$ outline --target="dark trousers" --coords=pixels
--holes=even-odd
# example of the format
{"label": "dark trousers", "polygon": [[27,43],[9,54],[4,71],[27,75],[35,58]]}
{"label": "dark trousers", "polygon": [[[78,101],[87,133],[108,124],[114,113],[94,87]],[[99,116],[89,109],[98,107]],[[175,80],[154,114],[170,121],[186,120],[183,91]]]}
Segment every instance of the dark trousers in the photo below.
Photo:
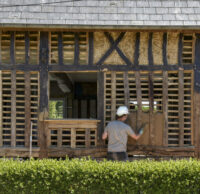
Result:
{"label": "dark trousers", "polygon": [[107,155],[107,159],[113,161],[128,161],[128,156],[126,152],[108,152]]}

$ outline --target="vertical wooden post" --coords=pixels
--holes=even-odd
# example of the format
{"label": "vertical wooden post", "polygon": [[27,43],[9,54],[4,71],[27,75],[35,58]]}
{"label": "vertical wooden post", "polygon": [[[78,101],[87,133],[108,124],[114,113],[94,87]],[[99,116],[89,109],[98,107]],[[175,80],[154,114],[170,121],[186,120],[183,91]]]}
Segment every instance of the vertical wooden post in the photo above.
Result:
{"label": "vertical wooden post", "polygon": [[184,72],[182,68],[180,68],[179,71],[179,104],[178,102],[179,106],[179,147],[184,146]]}
{"label": "vertical wooden post", "polygon": [[9,38],[11,38],[10,42],[11,40],[10,47],[10,57],[11,61],[10,59],[12,65],[15,65],[15,32],[11,32],[11,37]]}
{"label": "vertical wooden post", "polygon": [[61,148],[62,146],[62,128],[60,128],[59,127],[57,136],[58,140],[57,138],[58,145],[57,143],[58,148]]}
{"label": "vertical wooden post", "polygon": [[200,156],[200,34],[196,34],[195,52],[195,62],[194,79],[194,115],[194,133],[195,139],[194,137],[195,152],[195,156],[199,158]]}
{"label": "vertical wooden post", "polygon": [[[3,145],[2,130],[2,71],[0,71],[0,147],[4,146]],[[0,54],[1,56],[1,52]]]}
{"label": "vertical wooden post", "polygon": [[178,62],[179,66],[182,66],[182,60],[183,46],[183,33],[180,33],[179,36],[179,41],[178,48],[179,46],[178,51]]}
{"label": "vertical wooden post", "polygon": [[2,58],[1,54],[2,56],[1,49],[2,51],[1,44],[2,39],[1,41],[2,37],[2,31],[0,29],[0,64],[2,64]]}
{"label": "vertical wooden post", "polygon": [[168,73],[167,71],[163,71],[163,107],[164,121],[164,125],[163,140],[163,146],[168,146]]}
{"label": "vertical wooden post", "polygon": [[76,129],[75,128],[71,128],[71,148],[76,148]]}
{"label": "vertical wooden post", "polygon": [[104,72],[98,72],[97,75],[97,95],[98,93],[97,98],[97,117],[99,121],[100,119],[100,123],[98,125],[98,132],[97,130],[98,139],[101,140],[101,137],[104,130]]}
{"label": "vertical wooden post", "polygon": [[16,147],[16,70],[13,70],[11,73],[11,113],[12,111],[11,118],[11,145],[12,147]]}
{"label": "vertical wooden post", "polygon": [[164,33],[163,36],[163,44],[162,48],[163,60],[163,65],[166,66],[168,65],[167,56],[167,33]]}
{"label": "vertical wooden post", "polygon": [[47,32],[41,32],[40,35],[40,53],[39,57],[40,61],[39,63],[40,73],[40,95],[39,110],[39,114],[38,131],[40,152],[39,157],[42,158],[47,157],[47,152],[46,135],[45,131],[44,120],[48,118],[48,75],[49,55],[49,44],[48,46],[49,33]]}
{"label": "vertical wooden post", "polygon": [[115,120],[116,112],[116,72],[112,71],[111,74],[111,120]]}
{"label": "vertical wooden post", "polygon": [[136,78],[136,82],[137,98],[137,104],[138,108],[137,112],[137,116],[136,123],[137,121],[136,128],[140,126],[142,123],[142,96],[141,87],[140,72],[138,71],[137,70],[135,74]]}
{"label": "vertical wooden post", "polygon": [[125,104],[128,108],[129,110],[130,106],[130,99],[129,86],[128,73],[126,70],[123,75],[124,77],[124,90]]}
{"label": "vertical wooden post", "polygon": [[152,44],[153,34],[151,31],[149,34],[148,49],[148,56],[149,66],[153,66],[153,55]]}
{"label": "vertical wooden post", "polygon": [[138,66],[139,64],[139,54],[140,40],[140,33],[138,32],[137,31],[136,36],[135,48],[134,59],[134,66]]}
{"label": "vertical wooden post", "polygon": [[85,136],[86,148],[89,148],[90,146],[90,128],[87,128],[85,132]]}
{"label": "vertical wooden post", "polygon": [[74,65],[78,65],[79,63],[79,34],[77,31],[75,34],[75,50],[74,61]]}
{"label": "vertical wooden post", "polygon": [[153,126],[154,122],[154,90],[153,86],[154,88],[153,83],[153,74],[151,71],[149,74],[149,104],[150,110],[149,119],[150,135],[149,133],[150,139],[149,138],[150,142],[149,140],[150,144],[151,145],[155,145],[155,137],[156,133],[155,135],[154,124]]}
{"label": "vertical wooden post", "polygon": [[25,32],[25,64],[28,65],[29,65],[29,61],[30,47],[30,43],[29,32],[27,32],[29,31]]}
{"label": "vertical wooden post", "polygon": [[88,65],[93,65],[93,57],[94,43],[94,33],[93,32],[89,32],[89,50],[88,61]]}
{"label": "vertical wooden post", "polygon": [[31,134],[30,135],[31,119],[31,101],[30,94],[31,96],[30,76],[30,72],[25,72],[25,147],[29,147],[30,145],[30,136]]}
{"label": "vertical wooden post", "polygon": [[58,57],[59,65],[63,65],[63,36],[62,32],[59,32],[58,35]]}

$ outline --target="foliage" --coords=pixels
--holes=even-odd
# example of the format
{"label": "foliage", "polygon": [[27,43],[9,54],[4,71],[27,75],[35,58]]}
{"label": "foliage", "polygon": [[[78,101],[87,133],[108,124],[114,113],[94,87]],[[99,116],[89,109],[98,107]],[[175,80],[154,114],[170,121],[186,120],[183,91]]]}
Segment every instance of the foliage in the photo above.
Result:
{"label": "foliage", "polygon": [[99,162],[85,159],[61,160],[60,161],[51,159],[39,160],[16,161],[4,159],[0,159],[0,193],[4,193],[8,194],[15,193],[35,193],[39,194],[48,193],[80,193],[84,194],[119,193],[143,193],[141,194],[152,193],[154,194],[159,193],[200,193],[200,162],[196,160],[164,161],[159,162],[144,160],[146,161],[123,162],[115,162],[105,161]]}

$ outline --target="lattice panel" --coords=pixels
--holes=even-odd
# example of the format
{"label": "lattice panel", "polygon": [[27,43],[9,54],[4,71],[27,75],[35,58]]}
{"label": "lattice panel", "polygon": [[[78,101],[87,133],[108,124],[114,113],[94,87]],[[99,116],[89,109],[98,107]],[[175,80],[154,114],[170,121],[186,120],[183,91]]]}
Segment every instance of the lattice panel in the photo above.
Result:
{"label": "lattice panel", "polygon": [[22,72],[17,72],[16,75],[16,146],[24,147],[25,145],[25,80],[24,73]]}
{"label": "lattice panel", "polygon": [[73,32],[63,32],[63,63],[67,65],[72,65],[74,61],[75,44],[75,37]]}
{"label": "lattice panel", "polygon": [[86,32],[82,32],[80,33],[79,34],[79,64],[87,64],[87,44],[88,46],[87,41],[87,34]]}
{"label": "lattice panel", "polygon": [[2,72],[2,112],[3,110],[2,119],[2,145],[5,146],[11,146],[11,72]]}
{"label": "lattice panel", "polygon": [[168,144],[171,146],[178,146],[179,142],[179,95],[179,81],[178,72],[171,72],[173,73],[168,73]]}
{"label": "lattice panel", "polygon": [[128,75],[129,87],[130,103],[130,111],[137,110],[137,95],[136,82],[135,73],[133,72],[129,72]]}
{"label": "lattice panel", "polygon": [[112,97],[111,92],[112,88],[111,90],[111,73],[105,73],[104,84],[104,100],[105,104],[104,102],[105,109],[104,107],[105,113],[105,117],[104,115],[105,119],[104,122],[107,126],[107,123],[111,121],[111,101]]}
{"label": "lattice panel", "polygon": [[58,33],[56,32],[51,32],[51,42],[50,51],[51,57],[50,55],[51,63],[52,64],[58,64]]}
{"label": "lattice panel", "polygon": [[180,122],[182,115],[179,114],[183,114],[179,111],[180,105],[181,107],[181,102],[179,98],[179,84],[180,86],[179,77],[179,73],[177,72],[169,72],[168,75],[168,145],[171,146],[179,146],[180,142],[180,130],[183,130],[183,144],[184,146],[191,145],[192,143],[192,91],[193,93],[192,88],[193,83],[192,80],[193,80],[191,72],[184,72],[184,79],[183,77],[184,86],[183,84],[184,89],[183,106],[184,104],[183,111],[184,111],[183,116],[183,123],[184,129],[182,129],[180,125]]}
{"label": "lattice panel", "polygon": [[95,129],[76,128],[64,128],[54,129],[50,128],[50,146],[53,147],[62,147],[77,148],[81,148],[92,147],[97,145],[97,130]]}
{"label": "lattice panel", "polygon": [[191,145],[192,143],[192,126],[193,121],[192,110],[192,99],[193,93],[192,89],[193,83],[193,76],[191,72],[185,72],[184,75],[184,140],[184,145]]}
{"label": "lattice panel", "polygon": [[185,64],[192,64],[193,62],[193,52],[194,48],[193,50],[194,47],[193,34],[183,34],[183,43],[182,58],[182,63]]}
{"label": "lattice panel", "polygon": [[18,31],[16,32],[15,33],[15,60],[16,64],[25,64],[25,32],[22,32]]}
{"label": "lattice panel", "polygon": [[30,107],[31,109],[31,113],[32,131],[32,145],[33,147],[37,147],[38,145],[38,116],[39,98],[39,74],[37,73],[32,72],[30,76],[30,89],[31,95],[30,93],[31,103]]}
{"label": "lattice panel", "polygon": [[[39,100],[39,85],[38,87],[39,82],[38,73],[34,72],[30,72],[30,82],[27,83],[30,85],[30,95],[28,98],[26,95],[26,90],[25,86],[26,84],[25,73],[18,71],[12,75],[11,72],[3,71],[2,74],[2,108],[3,112],[2,117],[2,129],[3,127],[2,136],[2,146],[8,146],[25,147],[26,141],[29,139],[26,139],[26,132],[30,130],[30,128],[26,128],[26,122],[33,122],[32,126],[33,130],[32,133],[33,139],[32,146],[38,146],[37,131],[37,116]],[[28,121],[27,120],[26,110],[30,109],[30,117]],[[14,90],[11,86],[15,85]],[[26,107],[29,103],[30,107]],[[15,115],[17,116],[12,116]]]}
{"label": "lattice panel", "polygon": [[149,77],[148,73],[145,72],[143,73],[144,72],[140,73],[141,90],[142,98],[142,110],[145,111],[149,111],[149,79],[148,75]]}
{"label": "lattice panel", "polygon": [[10,32],[2,32],[0,42],[1,40],[0,44],[1,48],[0,47],[1,60],[3,64],[10,64],[10,42],[11,36]]}
{"label": "lattice panel", "polygon": [[39,44],[40,40],[40,33],[35,31],[36,32],[32,31],[34,32],[29,32],[29,64],[34,64],[32,65],[39,64],[39,48],[40,42]]}
{"label": "lattice panel", "polygon": [[163,101],[162,103],[163,99],[163,79],[162,75],[163,76],[162,72],[154,72],[153,77],[153,85],[154,101],[154,111],[162,111],[163,109]]}

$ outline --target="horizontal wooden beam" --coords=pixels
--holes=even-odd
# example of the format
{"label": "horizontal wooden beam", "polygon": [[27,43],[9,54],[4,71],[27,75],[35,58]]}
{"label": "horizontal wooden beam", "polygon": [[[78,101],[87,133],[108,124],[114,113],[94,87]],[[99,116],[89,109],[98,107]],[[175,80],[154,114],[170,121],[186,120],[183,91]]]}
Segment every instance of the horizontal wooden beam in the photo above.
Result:
{"label": "horizontal wooden beam", "polygon": [[29,71],[39,71],[40,69],[39,65],[28,65],[20,64],[22,65],[18,64],[20,65],[15,65],[15,66],[8,64],[10,65],[5,64],[1,64],[0,66],[0,70],[14,70]]}
{"label": "horizontal wooden beam", "polygon": [[[144,65],[133,66],[133,67],[125,65],[103,65],[99,66],[91,65],[49,65],[48,67],[48,71],[52,71],[56,72],[61,71],[105,71],[107,70],[110,71],[159,71],[157,70],[164,71],[174,71],[179,69],[179,65],[156,65],[152,66]],[[41,70],[41,66],[37,65],[14,65],[16,66],[10,65],[0,65],[0,70],[9,70],[32,71],[39,71]],[[194,65],[192,64],[187,64],[183,65],[183,67],[184,70],[192,70],[194,67]]]}

